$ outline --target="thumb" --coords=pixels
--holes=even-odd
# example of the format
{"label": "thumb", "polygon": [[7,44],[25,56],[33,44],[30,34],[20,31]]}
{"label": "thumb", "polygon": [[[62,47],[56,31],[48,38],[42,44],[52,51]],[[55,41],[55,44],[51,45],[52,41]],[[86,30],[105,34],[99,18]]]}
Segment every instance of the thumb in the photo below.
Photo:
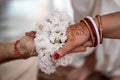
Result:
{"label": "thumb", "polygon": [[68,40],[65,44],[56,51],[54,52],[53,57],[55,60],[56,60],[65,55],[69,53],[71,52],[69,51],[72,51],[75,47],[75,46],[74,42],[69,41]]}
{"label": "thumb", "polygon": [[31,37],[35,38],[35,36],[36,32],[34,31],[29,31],[31,32],[26,32],[25,35]]}

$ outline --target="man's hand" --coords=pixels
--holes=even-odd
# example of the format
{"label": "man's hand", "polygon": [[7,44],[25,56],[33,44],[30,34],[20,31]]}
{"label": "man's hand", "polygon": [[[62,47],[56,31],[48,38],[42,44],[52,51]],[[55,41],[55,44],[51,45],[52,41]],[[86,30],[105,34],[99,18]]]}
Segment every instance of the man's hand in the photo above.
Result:
{"label": "man's hand", "polygon": [[30,31],[32,32],[27,32],[25,36],[21,38],[19,43],[18,46],[19,51],[20,49],[21,54],[22,54],[29,57],[34,56],[38,55],[37,54],[35,49],[34,40],[36,32],[34,31]]}

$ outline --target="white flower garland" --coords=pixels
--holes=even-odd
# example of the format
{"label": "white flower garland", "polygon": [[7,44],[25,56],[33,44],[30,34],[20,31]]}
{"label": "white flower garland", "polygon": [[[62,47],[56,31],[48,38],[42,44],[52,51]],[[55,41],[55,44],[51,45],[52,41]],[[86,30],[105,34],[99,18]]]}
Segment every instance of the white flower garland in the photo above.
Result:
{"label": "white flower garland", "polygon": [[72,63],[72,61],[73,55],[71,54],[67,54],[67,55],[63,57],[58,60],[54,60],[52,57],[53,53],[64,44],[67,38],[66,35],[66,30],[68,26],[72,23],[72,21],[69,15],[64,12],[54,11],[53,13],[40,22],[39,26],[36,27],[36,38],[34,40],[36,48],[36,52],[37,51],[39,55],[38,54],[39,58],[39,67],[43,73],[50,74],[56,71],[56,67],[61,66],[66,66]]}

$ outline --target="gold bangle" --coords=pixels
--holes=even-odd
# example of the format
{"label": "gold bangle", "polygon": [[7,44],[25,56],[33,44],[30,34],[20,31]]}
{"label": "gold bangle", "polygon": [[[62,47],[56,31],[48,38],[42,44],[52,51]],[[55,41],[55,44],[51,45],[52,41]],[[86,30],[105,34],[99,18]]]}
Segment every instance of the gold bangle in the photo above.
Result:
{"label": "gold bangle", "polygon": [[88,23],[87,23],[84,19],[80,21],[83,22],[84,22],[90,33],[91,40],[92,42],[92,46],[95,46],[95,39],[92,32],[91,28],[90,28]]}
{"label": "gold bangle", "polygon": [[100,15],[96,15],[97,21],[98,21],[99,29],[98,28],[100,35],[100,45],[103,41],[103,37],[102,30],[102,23],[101,16]]}

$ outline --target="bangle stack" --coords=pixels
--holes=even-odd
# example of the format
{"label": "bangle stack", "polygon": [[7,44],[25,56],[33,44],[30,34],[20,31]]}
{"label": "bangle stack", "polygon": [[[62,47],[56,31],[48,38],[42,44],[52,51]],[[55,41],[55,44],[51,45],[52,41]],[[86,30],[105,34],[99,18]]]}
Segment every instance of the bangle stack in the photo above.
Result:
{"label": "bangle stack", "polygon": [[102,26],[101,17],[97,15],[96,17],[98,22],[99,28],[98,28],[96,24],[92,18],[88,16],[82,20],[81,21],[81,22],[85,22],[84,23],[88,29],[90,33],[90,37],[92,42],[92,46],[96,47],[97,45],[102,43],[103,39],[102,34]]}
{"label": "bangle stack", "polygon": [[100,39],[100,43],[104,42],[103,41],[102,28],[102,23],[101,16],[100,15],[96,15],[96,16],[98,23],[99,27],[98,25],[99,29]]}
{"label": "bangle stack", "polygon": [[28,58],[26,56],[22,55],[17,47],[17,46],[20,41],[21,40],[17,40],[14,45],[14,49],[15,55],[16,55],[20,58],[24,59]]}

